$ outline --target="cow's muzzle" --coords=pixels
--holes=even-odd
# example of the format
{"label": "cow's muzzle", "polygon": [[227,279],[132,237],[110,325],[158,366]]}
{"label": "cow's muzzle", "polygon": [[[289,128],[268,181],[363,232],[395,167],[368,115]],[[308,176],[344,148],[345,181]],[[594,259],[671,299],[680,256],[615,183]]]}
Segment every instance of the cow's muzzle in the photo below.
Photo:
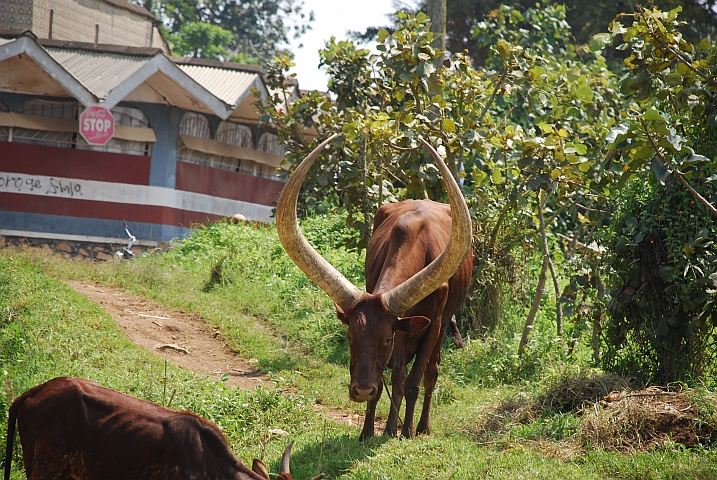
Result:
{"label": "cow's muzzle", "polygon": [[365,402],[373,400],[376,396],[378,392],[377,386],[373,385],[355,384],[350,386],[349,391],[350,396],[353,401],[360,402]]}

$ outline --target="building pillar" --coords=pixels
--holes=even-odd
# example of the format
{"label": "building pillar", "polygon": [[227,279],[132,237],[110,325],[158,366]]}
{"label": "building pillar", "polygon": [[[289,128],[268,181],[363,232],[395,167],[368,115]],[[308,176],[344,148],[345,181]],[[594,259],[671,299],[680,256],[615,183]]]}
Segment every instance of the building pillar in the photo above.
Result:
{"label": "building pillar", "polygon": [[180,108],[157,104],[141,104],[140,108],[146,115],[154,132],[157,141],[152,147],[149,185],[159,187],[174,189],[176,184],[177,156],[179,137],[179,129],[183,112]]}

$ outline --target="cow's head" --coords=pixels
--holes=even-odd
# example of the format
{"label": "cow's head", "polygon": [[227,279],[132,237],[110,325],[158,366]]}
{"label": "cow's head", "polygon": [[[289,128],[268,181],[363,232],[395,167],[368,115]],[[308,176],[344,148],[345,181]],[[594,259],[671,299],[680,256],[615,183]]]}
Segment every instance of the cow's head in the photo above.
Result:
{"label": "cow's head", "polygon": [[349,395],[352,400],[359,402],[373,400],[381,387],[381,379],[393,352],[396,332],[413,336],[425,329],[432,322],[425,316],[400,317],[387,309],[382,300],[382,295],[364,293],[357,303],[347,311],[336,305],[338,318],[348,327],[347,334],[350,351],[350,376]]}
{"label": "cow's head", "polygon": [[375,398],[381,385],[381,376],[391,357],[396,332],[403,332],[409,335],[417,334],[431,323],[427,317],[403,317],[404,313],[447,281],[459,268],[470,249],[472,231],[469,211],[459,187],[435,149],[422,139],[419,140],[427,146],[440,170],[450,199],[452,222],[451,237],[446,249],[430,264],[408,280],[386,292],[378,294],[365,293],[358,289],[320,255],[308,242],[300,231],[296,214],[298,195],[304,179],[314,161],[323,149],[337,135],[333,135],[310,153],[295,170],[282,191],[276,210],[276,224],[279,237],[287,253],[302,271],[334,300],[339,318],[347,325],[351,362],[349,395],[355,401],[367,401]]}

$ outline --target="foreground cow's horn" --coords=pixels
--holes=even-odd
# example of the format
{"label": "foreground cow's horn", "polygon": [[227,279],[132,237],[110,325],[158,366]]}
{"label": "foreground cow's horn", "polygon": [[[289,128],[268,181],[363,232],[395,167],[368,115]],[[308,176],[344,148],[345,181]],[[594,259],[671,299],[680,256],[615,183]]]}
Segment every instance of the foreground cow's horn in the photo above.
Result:
{"label": "foreground cow's horn", "polygon": [[[277,206],[276,217],[277,232],[281,242],[288,254],[299,268],[315,283],[330,296],[342,310],[348,311],[358,300],[363,293],[314,250],[299,229],[296,211],[298,196],[302,184],[311,166],[325,146],[338,135],[334,134],[314,149],[298,166],[283,189]],[[393,314],[400,315],[435,290],[452,276],[461,264],[470,250],[472,237],[472,230],[469,212],[461,191],[448,169],[434,148],[423,139],[418,139],[428,147],[440,170],[448,193],[451,208],[452,224],[451,239],[445,251],[429,265],[413,277],[383,295],[384,303]]]}
{"label": "foreground cow's horn", "polygon": [[291,451],[294,441],[292,440],[287,446],[283,452],[280,464],[279,471],[280,474],[290,473],[290,459]]}
{"label": "foreground cow's horn", "polygon": [[453,275],[463,262],[471,247],[472,237],[472,228],[470,214],[461,190],[447,167],[435,149],[423,139],[419,137],[420,141],[428,148],[440,170],[449,198],[452,220],[452,228],[450,242],[440,256],[418,273],[400,285],[387,292],[383,296],[384,303],[393,314],[400,315],[427,296],[439,287]]}
{"label": "foreground cow's horn", "polygon": [[297,266],[315,283],[338,305],[346,311],[352,307],[363,293],[359,290],[319,254],[308,242],[300,231],[296,213],[298,196],[302,183],[314,161],[327,144],[338,135],[334,134],[319,145],[304,159],[291,176],[283,189],[278,202],[276,213],[276,225],[279,238],[287,253]]}

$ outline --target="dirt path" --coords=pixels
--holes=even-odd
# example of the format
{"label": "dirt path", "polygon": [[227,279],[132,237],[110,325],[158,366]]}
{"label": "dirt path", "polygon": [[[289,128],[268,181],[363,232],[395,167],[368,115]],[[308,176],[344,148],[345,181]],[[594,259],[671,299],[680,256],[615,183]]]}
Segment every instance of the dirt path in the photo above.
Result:
{"label": "dirt path", "polygon": [[[66,281],[68,285],[105,309],[115,320],[130,340],[137,345],[163,358],[178,367],[192,370],[209,375],[213,380],[219,380],[224,374],[228,375],[225,385],[248,389],[253,389],[260,385],[273,386],[271,380],[256,369],[251,359],[247,360],[240,357],[227,345],[218,332],[210,327],[200,318],[184,312],[157,304],[114,288],[84,282]],[[322,405],[313,405],[316,411],[341,424],[360,427],[363,423],[363,416]],[[377,428],[383,428],[382,422],[378,421]]]}
{"label": "dirt path", "polygon": [[251,389],[261,385],[272,385],[270,380],[255,369],[251,360],[242,359],[228,347],[217,331],[206,325],[203,320],[175,309],[168,308],[113,288],[81,282],[67,281],[68,285],[104,308],[115,320],[130,340],[149,351],[163,357],[166,356],[171,363],[179,367],[209,374],[212,379],[219,380],[224,374],[228,375],[225,385]]}

